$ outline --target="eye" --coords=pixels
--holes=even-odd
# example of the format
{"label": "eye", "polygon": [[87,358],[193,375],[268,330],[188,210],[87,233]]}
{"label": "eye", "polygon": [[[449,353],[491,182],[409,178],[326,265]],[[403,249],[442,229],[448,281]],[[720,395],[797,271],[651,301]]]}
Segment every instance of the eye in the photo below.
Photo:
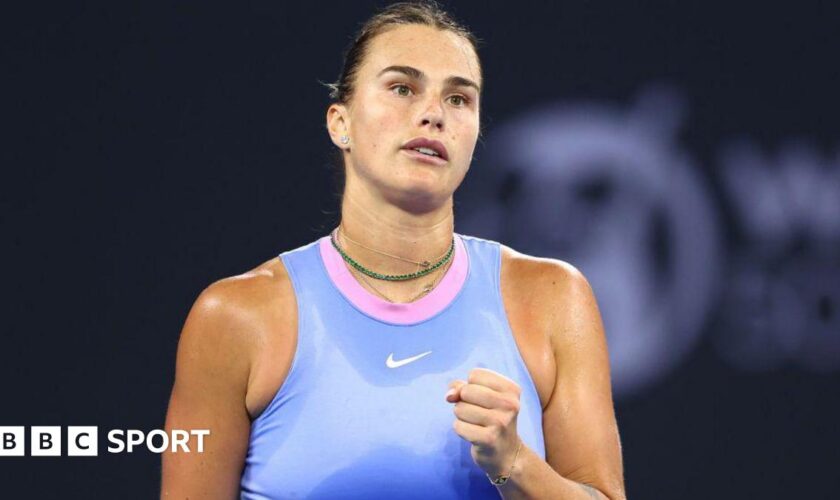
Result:
{"label": "eye", "polygon": [[391,87],[392,92],[400,96],[406,97],[410,96],[412,92],[410,88],[403,84],[398,84]]}
{"label": "eye", "polygon": [[451,103],[457,107],[460,107],[466,104],[467,104],[468,100],[465,96],[461,95],[454,95],[449,98]]}

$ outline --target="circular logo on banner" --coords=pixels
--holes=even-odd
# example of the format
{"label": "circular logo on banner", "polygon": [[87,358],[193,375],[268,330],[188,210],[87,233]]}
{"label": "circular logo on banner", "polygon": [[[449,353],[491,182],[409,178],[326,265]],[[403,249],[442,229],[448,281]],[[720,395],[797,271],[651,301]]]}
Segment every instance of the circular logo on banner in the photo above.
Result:
{"label": "circular logo on banner", "polygon": [[673,142],[684,106],[678,95],[666,88],[655,88],[643,94],[630,111],[599,105],[545,105],[498,128],[487,140],[487,147],[456,197],[458,224],[463,232],[498,240],[528,254],[565,260],[585,273],[595,292],[604,321],[610,351],[613,389],[618,397],[629,395],[666,374],[683,359],[695,344],[714,299],[721,263],[721,248],[717,213],[709,189],[688,157]]}

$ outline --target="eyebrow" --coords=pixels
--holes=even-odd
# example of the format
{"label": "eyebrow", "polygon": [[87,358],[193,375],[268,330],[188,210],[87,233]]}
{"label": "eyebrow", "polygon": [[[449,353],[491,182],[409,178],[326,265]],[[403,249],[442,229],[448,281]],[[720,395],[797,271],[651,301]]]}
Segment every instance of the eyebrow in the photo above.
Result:
{"label": "eyebrow", "polygon": [[[396,72],[404,74],[416,80],[422,80],[426,79],[426,75],[420,70],[410,66],[392,65],[381,70],[377,76],[380,76],[388,72]],[[445,84],[451,86],[460,86],[471,87],[480,93],[481,89],[479,85],[470,79],[458,76],[451,76],[445,79]]]}

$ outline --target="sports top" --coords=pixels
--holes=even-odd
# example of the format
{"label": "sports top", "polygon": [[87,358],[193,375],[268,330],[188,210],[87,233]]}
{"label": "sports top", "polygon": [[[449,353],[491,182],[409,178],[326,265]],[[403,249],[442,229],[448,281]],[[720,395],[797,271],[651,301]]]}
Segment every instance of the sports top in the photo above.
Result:
{"label": "sports top", "polygon": [[523,443],[545,459],[541,406],[537,392],[512,335],[500,293],[500,245],[496,242],[456,234],[454,261],[436,288],[414,303],[392,304],[368,292],[356,281],[327,236],[305,246],[279,255],[292,282],[297,304],[298,337],[292,364],[286,379],[266,409],[252,422],[249,444],[241,481],[241,499],[308,498],[376,499],[381,498],[421,499],[500,498],[498,491],[470,456],[471,444],[453,431],[454,407],[444,399],[450,380],[466,379],[470,370],[479,367],[497,371],[522,387],[517,429]]}

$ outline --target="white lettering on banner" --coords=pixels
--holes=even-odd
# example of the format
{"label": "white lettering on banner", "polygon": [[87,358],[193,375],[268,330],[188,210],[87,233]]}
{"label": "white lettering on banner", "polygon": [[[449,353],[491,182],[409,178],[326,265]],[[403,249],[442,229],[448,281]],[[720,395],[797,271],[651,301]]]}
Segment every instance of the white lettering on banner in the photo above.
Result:
{"label": "white lettering on banner", "polygon": [[[107,434],[109,445],[107,449],[108,453],[133,453],[137,447],[158,454],[170,450],[174,453],[204,452],[204,437],[210,435],[210,429],[196,429],[192,430],[176,429],[169,431],[161,429],[153,429],[147,433],[138,429],[111,429]],[[58,457],[62,456],[62,426],[30,426],[30,456],[41,456]],[[67,456],[98,456],[98,438],[99,432],[97,426],[67,426]],[[0,457],[26,456],[26,426],[0,426]],[[196,440],[191,450],[190,441],[193,436]]]}
{"label": "white lettering on banner", "polygon": [[24,443],[25,427],[21,426],[0,426],[0,456],[24,456]]}
{"label": "white lettering on banner", "polygon": [[30,437],[31,456],[61,456],[61,427],[57,426],[32,426]]}
{"label": "white lettering on banner", "polygon": [[98,456],[98,427],[94,426],[68,426],[67,431],[68,438],[67,445],[67,452],[68,456]]}
{"label": "white lettering on banner", "polygon": [[195,436],[197,440],[196,451],[202,454],[204,450],[204,437],[210,435],[210,430],[206,429],[190,430],[172,430],[172,437],[165,430],[155,429],[146,434],[142,430],[132,429],[127,430],[115,429],[108,432],[108,441],[114,445],[107,448],[110,453],[133,452],[135,447],[139,445],[144,445],[146,449],[154,453],[162,453],[167,450],[177,452],[180,447],[182,452],[191,453],[189,445],[190,436]]}

